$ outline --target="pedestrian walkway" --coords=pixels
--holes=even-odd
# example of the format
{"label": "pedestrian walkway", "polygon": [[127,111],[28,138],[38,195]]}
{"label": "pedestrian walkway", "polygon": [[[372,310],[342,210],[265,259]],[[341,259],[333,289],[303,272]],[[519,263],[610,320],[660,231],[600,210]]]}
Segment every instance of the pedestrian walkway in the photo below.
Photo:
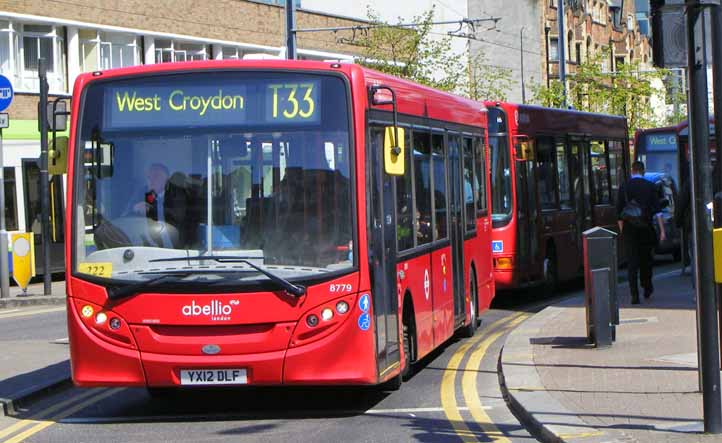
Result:
{"label": "pedestrian walkway", "polygon": [[13,415],[22,402],[44,391],[69,382],[70,374],[69,355],[65,314],[65,282],[60,281],[52,283],[52,295],[48,296],[43,295],[44,287],[42,282],[30,285],[26,294],[16,286],[10,287],[10,297],[0,299],[0,345],[3,351],[0,355],[0,414]]}
{"label": "pedestrian walkway", "polygon": [[44,295],[44,284],[41,279],[39,282],[31,283],[28,287],[26,293],[17,285],[10,286],[10,292],[9,297],[4,298],[0,298],[0,309],[15,307],[34,305],[52,305],[65,304],[66,290],[65,285],[65,281],[53,281],[51,285],[51,295]]}
{"label": "pedestrian walkway", "polygon": [[546,309],[525,322],[509,336],[502,355],[503,380],[512,408],[546,441],[593,442],[697,442],[722,441],[722,437],[702,434],[702,397],[698,390],[696,323],[695,302],[689,276],[681,277],[678,271],[657,277],[654,296],[640,305],[629,305],[628,286],[619,286],[622,304],[616,342],[610,349],[596,349],[586,342],[586,315],[582,296],[576,297]]}

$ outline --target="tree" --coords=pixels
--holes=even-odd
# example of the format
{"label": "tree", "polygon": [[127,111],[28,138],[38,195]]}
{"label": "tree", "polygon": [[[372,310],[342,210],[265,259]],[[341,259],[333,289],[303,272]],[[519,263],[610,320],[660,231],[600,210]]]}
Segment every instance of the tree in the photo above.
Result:
{"label": "tree", "polygon": [[490,65],[486,56],[483,52],[481,52],[470,59],[468,67],[468,76],[461,85],[460,92],[464,95],[473,100],[489,100],[506,101],[508,92],[511,88],[512,82],[511,78],[512,74],[511,69]]}
{"label": "tree", "polygon": [[362,54],[358,62],[363,65],[387,73],[412,80],[421,84],[448,91],[456,91],[464,76],[464,68],[463,55],[451,51],[451,37],[447,36],[439,39],[431,38],[434,7],[411,20],[418,25],[411,28],[403,28],[383,22],[375,11],[369,7],[368,14],[369,22],[378,26],[368,30],[357,42],[362,48]]}
{"label": "tree", "polygon": [[435,9],[433,8],[412,19],[413,27],[399,27],[383,22],[375,11],[369,7],[368,14],[369,21],[376,26],[370,29],[354,42],[362,47],[362,54],[358,61],[362,65],[439,89],[464,95],[475,100],[487,99],[504,100],[511,87],[511,70],[489,65],[485,55],[481,53],[470,59],[467,55],[454,52],[451,45],[452,37],[447,35],[440,38],[433,37],[433,21]]}
{"label": "tree", "polygon": [[[638,128],[653,127],[659,124],[649,99],[658,92],[652,85],[656,82],[660,83],[666,74],[664,70],[657,69],[647,70],[642,69],[639,62],[618,64],[614,73],[603,69],[602,60],[609,59],[609,51],[604,51],[593,57],[589,58],[577,67],[576,73],[569,76],[568,104],[579,110],[590,112],[598,112],[610,114],[623,115],[627,118],[630,135]],[[555,81],[548,86],[538,86],[534,88],[534,100],[545,106],[561,107],[563,100],[561,82]]]}

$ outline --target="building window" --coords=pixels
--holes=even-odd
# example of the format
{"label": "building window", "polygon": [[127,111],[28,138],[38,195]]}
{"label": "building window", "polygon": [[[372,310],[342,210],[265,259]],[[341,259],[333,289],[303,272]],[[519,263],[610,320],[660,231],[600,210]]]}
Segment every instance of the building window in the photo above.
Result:
{"label": "building window", "polygon": [[206,46],[202,44],[184,43],[171,40],[167,40],[157,39],[155,43],[156,63],[176,62],[196,60],[208,60],[208,51]]}
{"label": "building window", "polygon": [[44,57],[47,69],[50,91],[66,91],[65,78],[65,48],[58,27],[49,25],[23,24],[20,38],[22,67],[20,87],[17,89],[35,91],[39,90],[38,69],[38,58]]}
{"label": "building window", "polygon": [[551,37],[550,40],[549,52],[550,52],[549,56],[549,60],[552,61],[559,61],[559,41],[557,37]]}
{"label": "building window", "polygon": [[239,48],[235,47],[223,47],[222,50],[222,58],[225,59],[232,59],[239,60],[243,58],[243,50]]}
{"label": "building window", "polygon": [[138,38],[133,35],[100,32],[93,30],[80,30],[79,33],[81,48],[81,69],[85,72],[132,66],[140,64],[140,48],[138,44]]}
{"label": "building window", "polygon": [[575,48],[576,54],[575,53],[577,63],[580,64],[582,63],[582,44],[578,42],[575,44]]}

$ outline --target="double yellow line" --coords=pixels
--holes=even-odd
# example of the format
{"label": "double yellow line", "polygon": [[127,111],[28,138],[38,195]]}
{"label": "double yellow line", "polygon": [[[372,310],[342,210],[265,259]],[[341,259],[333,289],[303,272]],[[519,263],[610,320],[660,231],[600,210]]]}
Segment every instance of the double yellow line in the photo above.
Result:
{"label": "double yellow line", "polygon": [[0,440],[26,428],[27,429],[3,441],[3,443],[19,443],[24,441],[31,436],[36,434],[63,419],[124,389],[125,388],[115,388],[113,389],[89,390],[64,401],[55,404],[34,414],[29,419],[24,419],[6,428],[0,430]]}
{"label": "double yellow line", "polygon": [[466,424],[460,413],[456,397],[456,374],[461,368],[461,363],[468,351],[473,350],[465,366],[461,384],[464,400],[474,420],[482,430],[487,438],[497,442],[506,443],[511,443],[494,424],[484,409],[479,398],[477,386],[477,376],[481,361],[492,344],[500,337],[526,319],[529,314],[522,313],[496,321],[487,327],[486,331],[462,344],[452,356],[443,374],[441,386],[441,402],[446,416],[458,436],[465,442],[474,442],[478,441],[477,437]]}

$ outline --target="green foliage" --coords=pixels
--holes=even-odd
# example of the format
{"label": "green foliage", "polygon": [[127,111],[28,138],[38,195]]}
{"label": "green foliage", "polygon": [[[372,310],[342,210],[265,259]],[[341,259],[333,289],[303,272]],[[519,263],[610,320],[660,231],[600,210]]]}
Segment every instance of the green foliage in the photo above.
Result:
{"label": "green foliage", "polygon": [[551,80],[548,88],[540,84],[532,85],[532,94],[534,102],[546,107],[560,108],[563,107],[564,98],[562,85],[560,81],[556,80]]}
{"label": "green foliage", "polygon": [[475,100],[488,99],[504,100],[511,87],[511,70],[490,66],[483,53],[467,61],[467,56],[452,51],[451,42],[453,37],[432,38],[433,29],[434,7],[411,20],[418,26],[402,28],[383,22],[376,11],[368,9],[368,21],[379,26],[369,30],[361,38],[357,38],[356,43],[362,47],[362,54],[358,62],[365,66],[435,88],[465,95]]}
{"label": "green foliage", "polygon": [[512,86],[512,82],[511,77],[512,73],[511,69],[490,65],[485,54],[481,52],[469,60],[468,76],[460,87],[460,93],[473,100],[483,100],[506,101],[508,93]]}
{"label": "green foliage", "polygon": [[[667,73],[662,69],[642,70],[639,62],[618,64],[614,73],[602,69],[602,60],[609,59],[609,52],[605,51],[577,66],[577,72],[568,77],[568,104],[581,111],[623,115],[627,118],[630,135],[638,128],[654,127],[659,125],[650,103],[650,98],[658,93],[653,86],[654,80],[662,80]],[[545,106],[561,107],[563,103],[562,87],[560,81],[553,81],[550,87],[540,86],[533,88],[535,101]]]}

